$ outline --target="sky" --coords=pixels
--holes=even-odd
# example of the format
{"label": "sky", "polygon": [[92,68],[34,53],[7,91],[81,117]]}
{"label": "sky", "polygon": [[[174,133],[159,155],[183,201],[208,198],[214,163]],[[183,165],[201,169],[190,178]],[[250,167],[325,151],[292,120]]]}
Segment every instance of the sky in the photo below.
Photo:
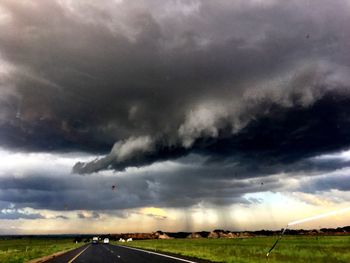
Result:
{"label": "sky", "polygon": [[[281,229],[289,222],[322,213],[350,207],[350,27],[350,2],[346,0],[294,0],[288,1],[266,0],[146,0],[140,1],[106,0],[60,0],[26,1],[0,0],[0,234],[106,233],[168,231],[194,231],[220,229],[237,230]],[[293,226],[296,228],[315,228],[344,226],[349,224],[350,212]]]}

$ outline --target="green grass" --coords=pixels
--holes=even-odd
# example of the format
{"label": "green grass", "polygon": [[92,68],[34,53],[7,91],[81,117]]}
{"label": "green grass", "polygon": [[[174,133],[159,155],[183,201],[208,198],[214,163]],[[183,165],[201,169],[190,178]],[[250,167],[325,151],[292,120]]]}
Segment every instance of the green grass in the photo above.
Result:
{"label": "green grass", "polygon": [[57,252],[62,251],[81,246],[83,243],[74,244],[73,239],[69,239],[31,238],[20,238],[16,239],[0,239],[0,262],[13,263],[17,263],[26,262],[32,259],[39,258],[45,256],[50,255]]}
{"label": "green grass", "polygon": [[270,263],[285,262],[299,263],[301,262],[310,263],[323,262],[325,263],[350,262],[350,236],[285,236],[277,245],[270,255],[267,261],[266,254],[273,244],[277,237],[259,237],[239,239],[183,239],[161,240],[155,240],[135,241],[128,243],[122,243],[130,246],[147,249],[154,251],[175,253],[181,255],[210,260],[216,262],[248,263],[255,262],[272,262]]}

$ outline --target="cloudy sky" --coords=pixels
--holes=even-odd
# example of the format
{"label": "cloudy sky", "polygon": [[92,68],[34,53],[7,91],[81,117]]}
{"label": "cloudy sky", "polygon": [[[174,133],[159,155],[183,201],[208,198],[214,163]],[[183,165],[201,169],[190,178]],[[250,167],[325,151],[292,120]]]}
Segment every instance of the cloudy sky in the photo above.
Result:
{"label": "cloudy sky", "polygon": [[[39,233],[146,232],[161,229],[165,231],[191,231],[221,228],[235,230],[278,229],[297,219],[350,206],[350,27],[350,2],[346,0],[294,0],[288,1],[266,0],[186,0],[147,0],[141,1],[105,0],[52,0],[34,1],[0,0],[0,234]],[[306,224],[295,228],[332,227],[348,225],[350,214],[346,213]]]}

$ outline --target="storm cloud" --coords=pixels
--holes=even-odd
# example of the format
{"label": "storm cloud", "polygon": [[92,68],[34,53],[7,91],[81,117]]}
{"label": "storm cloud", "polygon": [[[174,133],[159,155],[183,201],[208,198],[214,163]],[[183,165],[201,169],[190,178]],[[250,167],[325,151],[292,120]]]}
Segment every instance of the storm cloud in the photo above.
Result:
{"label": "storm cloud", "polygon": [[[70,173],[70,169],[75,160],[66,161],[57,156],[43,158],[36,155],[35,159],[39,161],[29,169],[19,162],[15,163],[16,169],[11,168],[12,172],[5,171],[0,177],[0,209],[8,209],[13,203],[17,209],[29,208],[40,210],[67,211],[75,211],[78,218],[97,219],[101,211],[111,213],[116,217],[123,218],[127,217],[126,211],[149,207],[171,208],[186,209],[200,204],[210,206],[223,207],[235,204],[247,205],[259,201],[244,197],[245,195],[260,192],[294,191],[314,194],[321,192],[336,190],[344,193],[349,190],[349,185],[346,181],[349,168],[349,151],[342,155],[331,155],[312,158],[288,165],[280,165],[259,167],[247,164],[243,165],[239,162],[208,162],[207,158],[192,155],[172,161],[158,162],[151,165],[139,168],[129,168],[121,172],[101,172],[87,176]],[[342,193],[337,200],[342,200]],[[7,162],[8,158],[1,157]],[[46,163],[47,159],[54,160]]]}
{"label": "storm cloud", "polygon": [[76,173],[91,173],[107,169],[123,170],[127,167],[148,165],[158,161],[174,159],[194,153],[208,157],[212,161],[228,161],[233,158],[238,158],[258,166],[287,164],[324,153],[342,150],[350,147],[349,120],[350,80],[349,67],[350,19],[348,1],[291,1],[285,2],[235,1],[142,1],[135,3],[123,1],[102,1],[97,4],[92,1],[64,1],[18,2],[5,0],[0,3],[0,57],[1,61],[0,74],[0,142],[3,147],[24,151],[38,151],[63,152],[79,150],[105,156],[90,162],[79,162],[73,167]]}

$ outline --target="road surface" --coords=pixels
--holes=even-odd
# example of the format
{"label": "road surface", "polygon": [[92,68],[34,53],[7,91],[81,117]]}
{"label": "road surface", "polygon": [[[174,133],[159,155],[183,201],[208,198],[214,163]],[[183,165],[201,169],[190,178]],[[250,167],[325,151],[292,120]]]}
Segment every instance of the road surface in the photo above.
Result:
{"label": "road surface", "polygon": [[180,263],[194,263],[194,261],[186,260],[174,257],[132,248],[130,248],[108,244],[88,244],[59,256],[45,262],[52,263],[113,263]]}

